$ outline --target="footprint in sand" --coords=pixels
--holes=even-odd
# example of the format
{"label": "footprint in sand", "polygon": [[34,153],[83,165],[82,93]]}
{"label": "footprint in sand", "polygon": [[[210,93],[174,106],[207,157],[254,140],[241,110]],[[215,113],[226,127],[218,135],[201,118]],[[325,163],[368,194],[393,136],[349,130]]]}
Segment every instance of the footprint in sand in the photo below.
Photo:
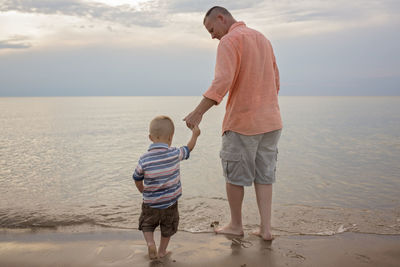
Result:
{"label": "footprint in sand", "polygon": [[360,254],[355,254],[357,257],[357,259],[363,262],[367,263],[371,262],[371,258],[370,258],[367,256]]}
{"label": "footprint in sand", "polygon": [[102,245],[100,246],[96,249],[96,255],[99,255],[101,253],[105,246]]}

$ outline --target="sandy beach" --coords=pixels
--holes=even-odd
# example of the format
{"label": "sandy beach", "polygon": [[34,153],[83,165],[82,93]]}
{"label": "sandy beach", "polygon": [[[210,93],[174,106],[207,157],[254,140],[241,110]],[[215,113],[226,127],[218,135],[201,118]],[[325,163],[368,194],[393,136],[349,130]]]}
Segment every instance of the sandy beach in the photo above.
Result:
{"label": "sandy beach", "polygon": [[[195,234],[179,231],[172,239],[169,248],[173,253],[167,258],[160,260],[150,261],[147,256],[147,250],[141,232],[134,230],[96,230],[91,231],[54,231],[48,230],[28,231],[15,231],[5,230],[0,232],[0,266],[209,266],[236,266],[240,267],[259,266],[391,266],[400,266],[400,235],[383,235],[352,233],[348,232],[331,236],[279,236],[272,242],[265,242],[254,236],[246,234],[243,239],[231,239],[225,236],[208,233]],[[159,241],[159,231],[156,236]]]}

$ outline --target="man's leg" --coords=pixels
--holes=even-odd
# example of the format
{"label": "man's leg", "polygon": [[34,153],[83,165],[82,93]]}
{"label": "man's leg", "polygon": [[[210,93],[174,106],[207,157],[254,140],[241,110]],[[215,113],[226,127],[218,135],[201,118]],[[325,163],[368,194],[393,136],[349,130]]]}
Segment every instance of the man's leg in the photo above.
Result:
{"label": "man's leg", "polygon": [[226,225],[215,230],[216,233],[221,234],[243,235],[242,216],[242,204],[244,196],[244,190],[243,186],[233,185],[235,184],[226,183],[226,189],[229,205],[230,207],[231,219],[230,223]]}
{"label": "man's leg", "polygon": [[252,233],[257,235],[268,241],[273,239],[271,232],[271,218],[272,196],[272,184],[264,184],[254,183],[255,187],[255,191],[257,200],[261,223],[260,221],[260,229]]}

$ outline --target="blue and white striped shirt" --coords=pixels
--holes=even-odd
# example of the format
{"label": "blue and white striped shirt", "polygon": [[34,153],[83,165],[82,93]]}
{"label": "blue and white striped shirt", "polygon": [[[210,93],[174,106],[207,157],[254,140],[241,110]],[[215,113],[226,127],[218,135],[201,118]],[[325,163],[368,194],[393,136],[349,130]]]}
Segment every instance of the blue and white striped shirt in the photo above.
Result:
{"label": "blue and white striped shirt", "polygon": [[174,204],[182,194],[182,191],[180,179],[180,161],[189,158],[190,153],[187,146],[183,146],[179,148],[171,147],[164,143],[153,143],[145,154],[140,157],[138,164],[133,174],[133,179],[137,181],[143,180],[144,187],[143,194],[143,202],[153,208],[165,209]]}

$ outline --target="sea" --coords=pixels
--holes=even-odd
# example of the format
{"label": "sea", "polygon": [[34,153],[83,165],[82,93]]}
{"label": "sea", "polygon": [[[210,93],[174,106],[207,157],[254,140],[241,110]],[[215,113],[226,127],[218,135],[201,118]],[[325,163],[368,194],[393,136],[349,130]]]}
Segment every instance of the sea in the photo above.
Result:
{"label": "sea", "polygon": [[[175,123],[173,146],[186,145],[192,133],[182,120],[200,102],[201,96],[155,96],[136,97],[34,97],[0,98],[0,229],[4,231],[50,229],[62,231],[85,229],[137,229],[142,197],[135,187],[132,175],[139,158],[149,147],[148,129],[150,120],[157,115],[169,115]],[[284,127],[280,138],[276,182],[273,186],[273,202],[272,221],[273,233],[277,235],[333,235],[344,232],[384,234],[400,234],[400,97],[335,97],[281,96],[279,100]],[[228,223],[230,214],[219,155],[221,144],[221,128],[225,107],[224,102],[206,112],[200,125],[201,135],[188,160],[180,162],[183,194],[179,201],[180,222],[179,230],[195,233],[212,232],[211,222]],[[246,187],[243,205],[243,222],[245,232],[258,227],[259,216],[253,187]]]}

